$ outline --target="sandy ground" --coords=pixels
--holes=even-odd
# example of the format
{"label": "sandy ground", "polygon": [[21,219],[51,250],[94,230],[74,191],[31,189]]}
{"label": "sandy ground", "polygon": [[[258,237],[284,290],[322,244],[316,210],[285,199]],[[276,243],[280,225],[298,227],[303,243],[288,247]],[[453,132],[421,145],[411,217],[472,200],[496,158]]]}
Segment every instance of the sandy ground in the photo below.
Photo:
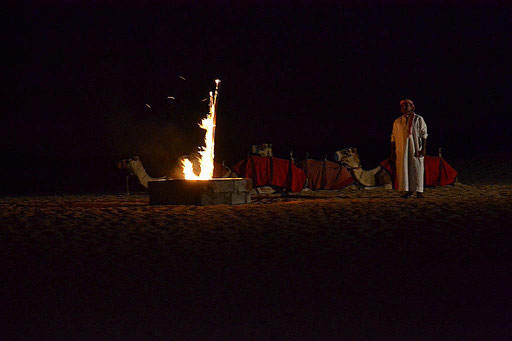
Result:
{"label": "sandy ground", "polygon": [[26,339],[198,339],[322,339],[339,337],[417,339],[505,339],[512,335],[510,256],[512,209],[512,190],[507,171],[495,184],[475,181],[438,188],[427,188],[424,199],[402,199],[397,192],[380,189],[304,192],[299,195],[259,197],[251,204],[240,206],[148,206],[148,195],[67,195],[0,198],[2,320],[10,327],[3,331],[12,337]]}

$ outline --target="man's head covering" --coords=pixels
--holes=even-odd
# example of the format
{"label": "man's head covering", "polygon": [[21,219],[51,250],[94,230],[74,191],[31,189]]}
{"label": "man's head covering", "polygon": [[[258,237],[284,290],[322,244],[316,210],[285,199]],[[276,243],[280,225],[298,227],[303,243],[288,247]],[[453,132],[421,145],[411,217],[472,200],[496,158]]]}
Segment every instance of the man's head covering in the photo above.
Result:
{"label": "man's head covering", "polygon": [[414,106],[414,104],[412,100],[405,98],[407,99],[404,99],[400,101],[400,105],[405,102],[408,102]]}
{"label": "man's head covering", "polygon": [[[412,132],[412,124],[415,113],[414,114],[414,110],[409,116],[407,119],[408,119],[408,128],[409,136]],[[400,105],[402,105],[402,103],[410,103],[413,107],[413,111],[415,108],[413,101],[409,99],[404,99],[400,101]]]}

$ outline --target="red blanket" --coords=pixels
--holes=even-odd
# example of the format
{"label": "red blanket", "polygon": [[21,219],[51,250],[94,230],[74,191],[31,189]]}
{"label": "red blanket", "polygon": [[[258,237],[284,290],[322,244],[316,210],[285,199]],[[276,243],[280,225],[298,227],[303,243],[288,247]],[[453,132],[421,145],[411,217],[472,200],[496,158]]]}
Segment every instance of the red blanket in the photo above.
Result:
{"label": "red blanket", "polygon": [[347,168],[342,166],[339,164],[329,161],[321,161],[309,159],[302,163],[302,168],[306,174],[309,188],[315,190],[320,189],[335,190],[342,189],[353,183],[353,179]]}
{"label": "red blanket", "polygon": [[[448,164],[443,158],[430,156],[426,155],[424,158],[425,173],[424,182],[425,186],[444,186],[450,184],[454,182],[457,175],[457,171]],[[396,188],[396,181],[395,177],[394,170],[391,166],[389,159],[387,159],[381,162],[381,166],[388,171],[391,175],[394,182],[394,188]]]}
{"label": "red blanket", "polygon": [[235,164],[232,168],[240,177],[251,178],[253,182],[254,187],[266,186],[270,185],[284,187],[294,192],[298,192],[302,190],[305,184],[306,176],[304,172],[290,161],[273,157],[269,157],[249,156],[249,157]]}

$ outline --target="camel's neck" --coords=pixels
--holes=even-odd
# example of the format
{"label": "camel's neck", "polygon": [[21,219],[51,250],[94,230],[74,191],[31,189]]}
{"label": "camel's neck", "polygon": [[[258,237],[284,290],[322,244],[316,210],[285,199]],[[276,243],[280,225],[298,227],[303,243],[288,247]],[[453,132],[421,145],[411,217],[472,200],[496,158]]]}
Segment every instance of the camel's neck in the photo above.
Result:
{"label": "camel's neck", "polygon": [[376,174],[381,170],[381,166],[379,166],[373,169],[369,170],[363,170],[360,166],[356,168],[352,168],[352,174],[355,179],[361,184],[368,187],[369,186],[371,187],[376,186]]}
{"label": "camel's neck", "polygon": [[364,172],[362,168],[360,167],[356,167],[358,168],[352,168],[352,172],[355,178],[360,182],[361,182],[363,173]]}
{"label": "camel's neck", "polygon": [[153,179],[147,174],[147,173],[141,163],[140,164],[132,165],[132,170],[139,180],[139,181],[143,186],[147,188],[148,186],[148,182]]}
{"label": "camel's neck", "polygon": [[369,175],[368,172],[367,172],[360,167],[356,168],[354,168],[352,169],[352,173],[355,179],[361,184],[365,186],[373,186],[376,184],[372,183],[371,178],[367,175]]}

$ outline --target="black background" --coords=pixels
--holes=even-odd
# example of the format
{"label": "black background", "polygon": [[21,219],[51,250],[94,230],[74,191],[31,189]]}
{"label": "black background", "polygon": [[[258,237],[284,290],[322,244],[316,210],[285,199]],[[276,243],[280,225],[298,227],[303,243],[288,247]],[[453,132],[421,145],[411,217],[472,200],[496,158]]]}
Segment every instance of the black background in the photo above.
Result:
{"label": "black background", "polygon": [[297,159],[303,159],[307,151],[312,158],[321,159],[346,146],[358,147],[364,168],[374,167],[389,155],[389,139],[393,120],[399,116],[399,100],[408,97],[416,103],[416,112],[425,118],[429,131],[428,154],[436,155],[440,146],[446,159],[508,152],[511,122],[507,98],[510,94],[511,26],[511,8],[497,3],[490,4],[412,5],[405,3],[375,3],[359,6],[348,3],[253,3],[233,6],[226,3],[204,3],[200,5],[152,3],[83,3],[71,1],[7,6],[4,31],[4,100],[1,130],[4,161],[1,193],[72,191],[103,191],[123,189],[124,177],[116,168],[116,161],[127,156],[140,155],[151,176],[162,176],[175,163],[178,156],[195,151],[202,143],[203,131],[196,126],[209,109],[203,100],[214,86],[214,79],[221,78],[216,143],[216,158],[231,164],[243,158],[252,144],[273,143],[276,156],[287,158],[291,149]]}

